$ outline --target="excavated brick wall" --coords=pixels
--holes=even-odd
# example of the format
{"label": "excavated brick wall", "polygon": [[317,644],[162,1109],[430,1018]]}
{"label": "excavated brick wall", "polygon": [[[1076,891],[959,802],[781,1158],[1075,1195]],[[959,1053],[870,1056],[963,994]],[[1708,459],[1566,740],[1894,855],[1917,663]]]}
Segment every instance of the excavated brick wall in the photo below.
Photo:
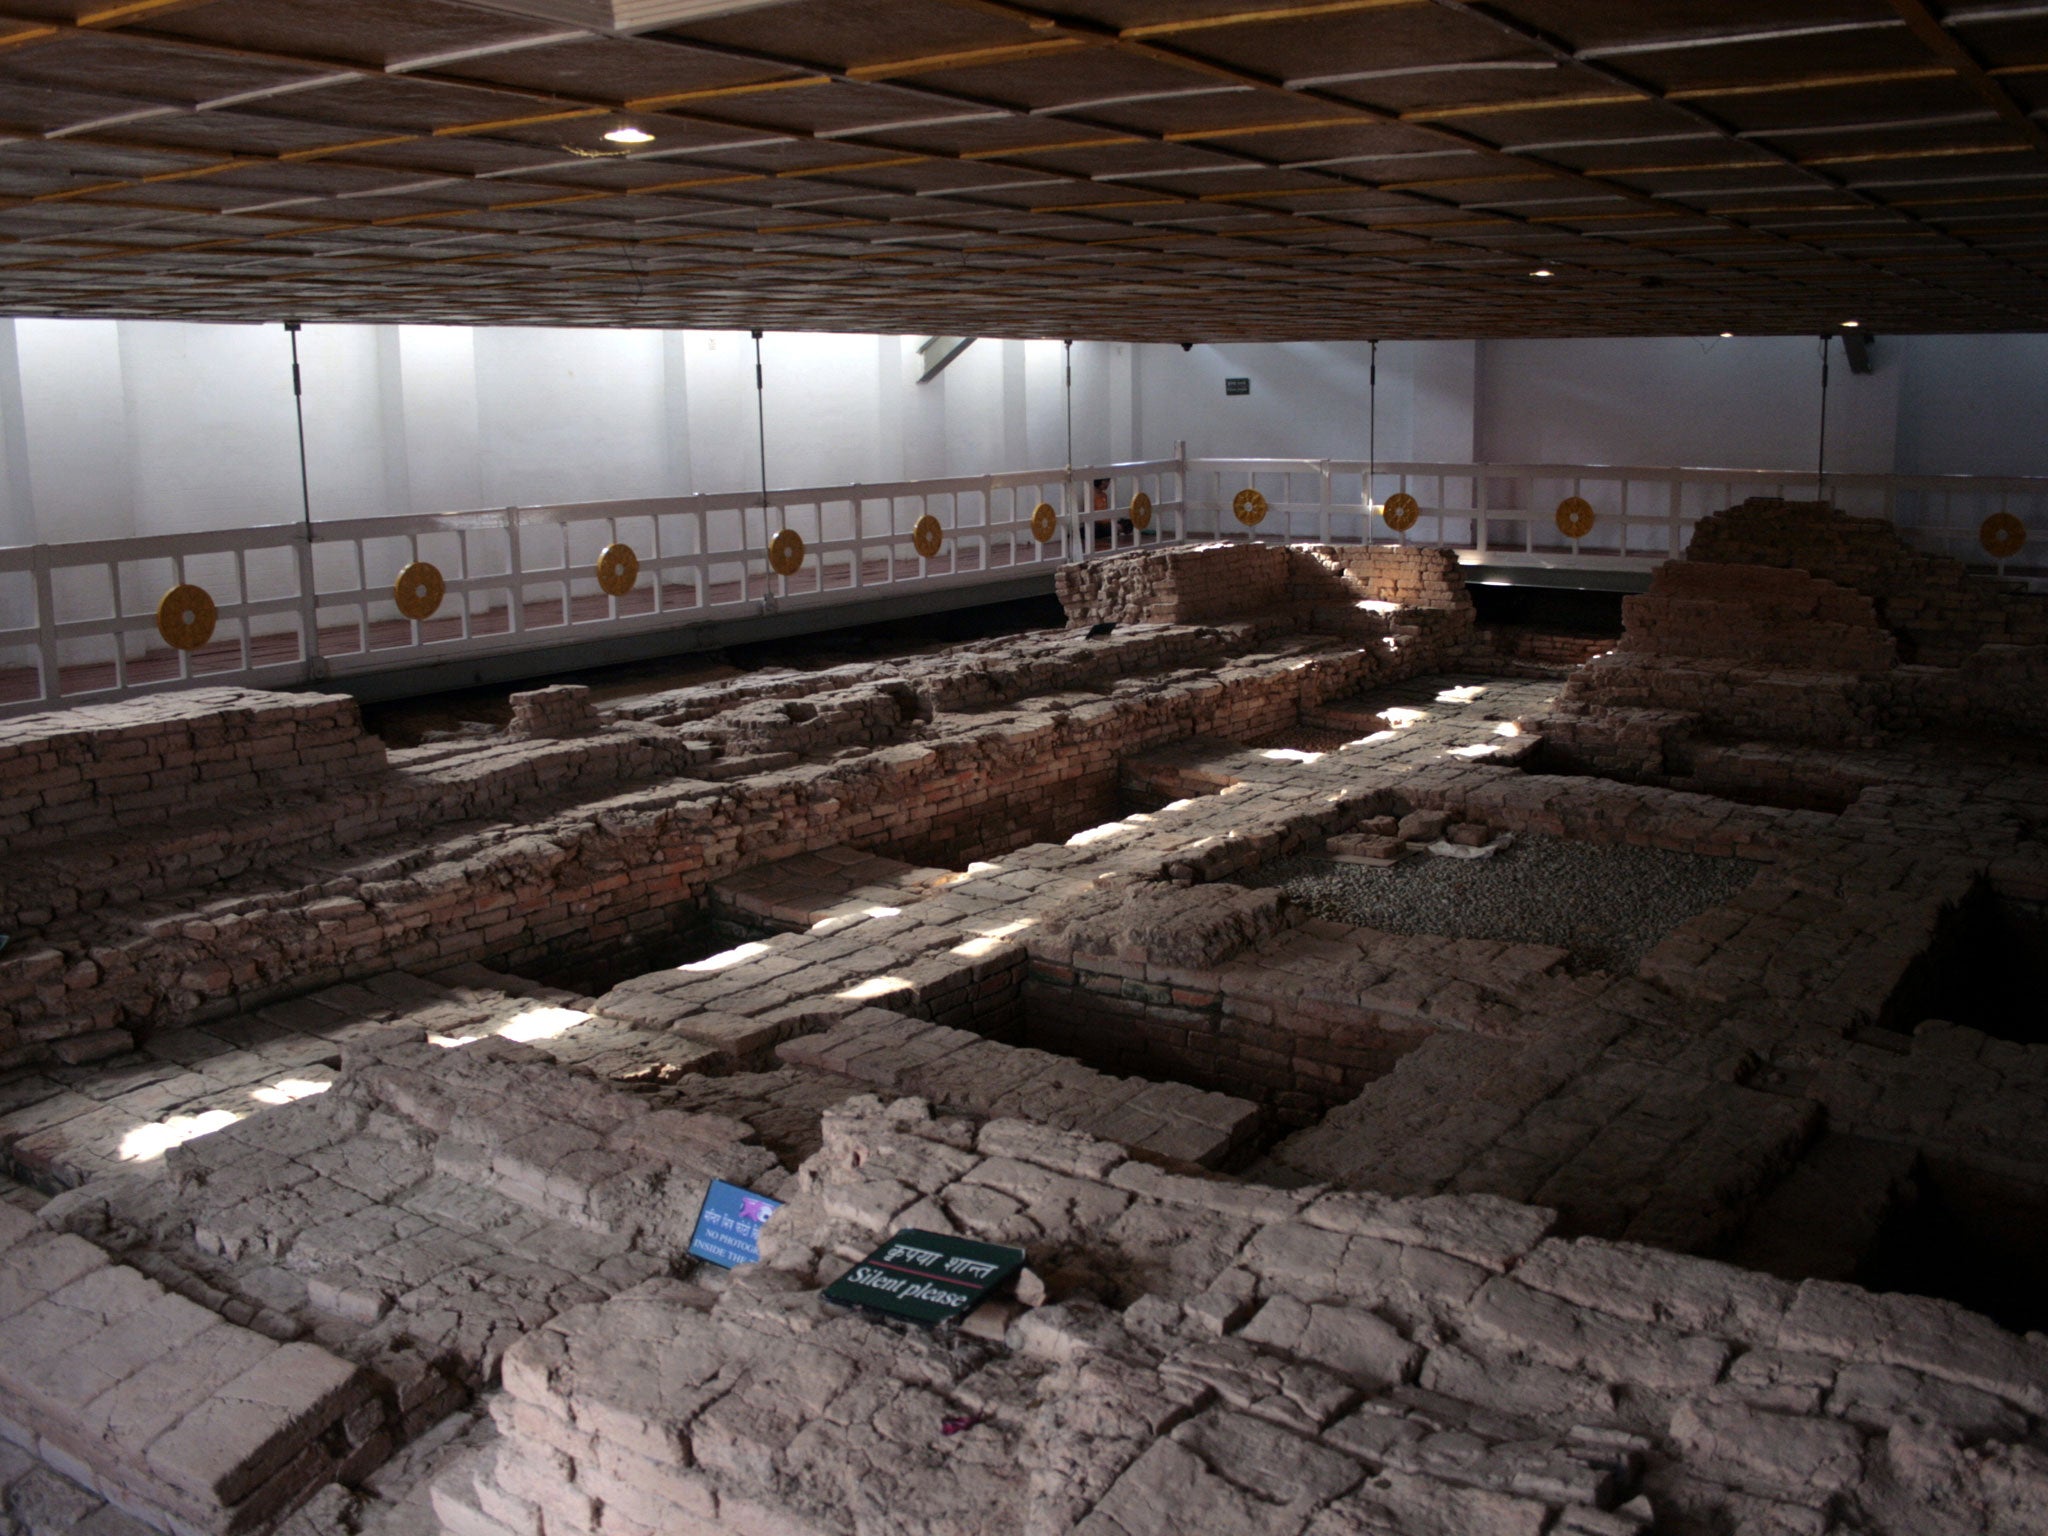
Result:
{"label": "excavated brick wall", "polygon": [[[308,1341],[280,1343],[175,1294],[76,1235],[41,1228],[26,1212],[0,1204],[0,1323],[9,1344],[0,1354],[0,1442],[11,1442],[163,1531],[212,1536],[264,1529],[330,1479],[357,1480],[390,1455],[389,1410],[365,1372]],[[113,1510],[73,1527],[59,1504],[42,1531],[136,1529]]]}
{"label": "excavated brick wall", "polygon": [[1240,617],[1269,617],[1289,607],[1349,606],[1359,601],[1392,603],[1403,609],[1441,610],[1463,614],[1469,626],[1472,607],[1454,551],[1438,547],[1401,545],[1351,546],[1231,543],[1168,551],[1140,551],[1065,567],[1057,574],[1058,590],[1071,627],[1102,622],[1212,623]]}
{"label": "excavated brick wall", "polygon": [[1897,642],[1881,624],[1874,603],[1864,594],[1799,570],[1765,566],[1670,562],[1656,570],[1649,592],[1623,600],[1625,635],[1615,648],[1619,653],[1731,658],[1807,671],[1869,673],[1889,671],[1897,662]]}
{"label": "excavated brick wall", "polygon": [[1616,648],[1616,637],[1557,633],[1508,625],[1481,627],[1474,637],[1499,661],[1524,662],[1547,667],[1577,667]]}
{"label": "excavated brick wall", "polygon": [[1961,561],[1912,550],[1887,518],[1849,516],[1825,503],[1756,498],[1699,520],[1685,556],[1686,561],[1796,568],[1872,597],[1882,624],[1899,636],[1905,661],[1953,667],[1981,645],[2048,643],[2048,604],[2015,588],[1970,575]]}
{"label": "excavated brick wall", "polygon": [[[2048,1469],[2030,1434],[2048,1400],[2048,1348],[1947,1303],[1818,1280],[1798,1284],[1630,1244],[1555,1236],[1555,1212],[1481,1195],[1399,1200],[1315,1187],[1289,1191],[1178,1176],[1083,1139],[1008,1120],[973,1126],[867,1100],[827,1116],[823,1142],[762,1237],[763,1260],[714,1294],[664,1280],[526,1335],[506,1356],[496,1442],[449,1462],[431,1493],[448,1536],[601,1530],[611,1536],[797,1535],[832,1530],[1159,1532],[1636,1536],[1654,1532],[1839,1532],[1845,1509],[1868,1536],[2036,1533]],[[886,1329],[820,1301],[817,1290],[904,1225],[940,1220],[980,1241],[1024,1244],[1040,1284],[963,1330],[1008,1345],[999,1355],[943,1333]]]}
{"label": "excavated brick wall", "polygon": [[1470,609],[1472,605],[1455,551],[1437,546],[1384,544],[1368,546],[1316,546],[1298,555],[1305,553],[1335,564],[1369,600],[1394,602],[1405,607]]}
{"label": "excavated brick wall", "polygon": [[512,713],[508,734],[516,738],[569,738],[597,730],[603,723],[591,701],[589,688],[578,685],[555,685],[537,690],[511,694],[509,701]]}
{"label": "excavated brick wall", "polygon": [[341,696],[281,694],[241,688],[211,688],[28,716],[0,722],[0,837],[17,850],[85,836],[188,811],[227,806],[250,795],[331,783],[376,772],[386,765],[383,742],[364,734],[356,701]]}
{"label": "excavated brick wall", "polygon": [[[652,776],[590,806],[442,837],[425,848],[347,864],[350,872],[239,894],[232,889],[121,910],[108,920],[84,910],[46,936],[22,935],[0,960],[0,1065],[123,1049],[134,1030],[207,1017],[383,970],[489,960],[512,966],[597,956],[663,929],[715,879],[751,865],[843,842],[922,863],[967,864],[1035,841],[1058,840],[1114,814],[1121,758],[1187,734],[1249,740],[1293,726],[1302,709],[1441,664],[1441,646],[1418,638],[1401,643],[1249,658],[1091,702],[966,721],[839,762],[802,763],[790,752],[711,761],[704,743],[658,727],[616,727],[573,742],[511,741],[431,760],[432,788],[393,775],[411,827],[461,815],[473,760],[490,760],[487,803],[511,808],[516,787],[529,801],[579,781],[587,793],[602,784],[585,755]],[[299,819],[371,814],[374,795],[355,790],[278,818],[281,845],[305,850]],[[1187,649],[1141,635],[1130,641],[1132,657]],[[237,853],[244,868],[267,853],[257,844]],[[228,835],[212,825],[193,836]]]}
{"label": "excavated brick wall", "polygon": [[1573,676],[1544,732],[1551,765],[1651,778],[1689,775],[1694,737],[1869,747],[1895,736],[1951,731],[2044,735],[2048,725],[2029,704],[2048,675],[2048,603],[1970,577],[1961,564],[1906,548],[1887,521],[1847,517],[1824,504],[1754,500],[1701,520],[1686,559],[1661,566],[1648,593],[1624,602],[1626,633],[1612,653],[1592,659]]}
{"label": "excavated brick wall", "polygon": [[1210,623],[1271,610],[1283,601],[1289,580],[1290,554],[1284,546],[1249,543],[1231,543],[1163,551],[1136,551],[1104,559],[1067,565],[1056,574],[1057,590],[1071,627],[1100,623]]}

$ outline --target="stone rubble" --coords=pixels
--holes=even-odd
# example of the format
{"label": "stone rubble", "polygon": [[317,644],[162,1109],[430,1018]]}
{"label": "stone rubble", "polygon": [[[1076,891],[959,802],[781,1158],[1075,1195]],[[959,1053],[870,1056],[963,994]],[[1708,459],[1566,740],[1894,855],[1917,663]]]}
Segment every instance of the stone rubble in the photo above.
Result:
{"label": "stone rubble", "polygon": [[[715,1293],[666,1279],[561,1317],[513,1347],[493,1411],[502,1439],[445,1469],[433,1488],[445,1531],[466,1536],[535,1532],[1066,1532],[1113,1536],[1208,1530],[1303,1536],[1728,1530],[1916,1536],[2033,1532],[2048,1495],[2048,1459],[2035,1440],[2048,1395],[2048,1342],[2012,1340],[1958,1308],[1814,1281],[1796,1285],[1626,1244],[1553,1236],[1550,1212],[1481,1197],[1407,1199],[1269,1190],[1167,1174],[1084,1138],[1016,1123],[933,1120],[918,1100],[844,1105],[764,1239],[764,1264]],[[1015,1316],[1000,1343],[887,1329],[821,1302],[820,1285],[903,1225],[1019,1244],[1062,1278],[1061,1295]],[[974,1422],[956,1442],[943,1433],[949,1419]]]}

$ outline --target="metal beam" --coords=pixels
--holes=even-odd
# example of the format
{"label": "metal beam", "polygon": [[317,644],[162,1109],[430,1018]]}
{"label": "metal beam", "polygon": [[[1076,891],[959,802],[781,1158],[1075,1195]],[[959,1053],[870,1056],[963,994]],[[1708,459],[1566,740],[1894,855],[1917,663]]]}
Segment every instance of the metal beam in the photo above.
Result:
{"label": "metal beam", "polygon": [[925,368],[918,382],[922,384],[930,382],[976,341],[976,337],[948,336],[931,336],[918,348],[925,360]]}
{"label": "metal beam", "polygon": [[1893,6],[1915,37],[2004,120],[2033,150],[2048,156],[2048,131],[2031,118],[2002,85],[1992,79],[1977,56],[1938,19],[1921,0],[1892,0]]}

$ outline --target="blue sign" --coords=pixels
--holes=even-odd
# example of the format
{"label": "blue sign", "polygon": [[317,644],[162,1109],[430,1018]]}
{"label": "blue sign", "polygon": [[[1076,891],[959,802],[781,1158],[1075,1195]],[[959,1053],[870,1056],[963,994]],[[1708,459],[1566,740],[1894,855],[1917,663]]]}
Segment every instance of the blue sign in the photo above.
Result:
{"label": "blue sign", "polygon": [[691,1256],[727,1268],[759,1261],[758,1238],[763,1225],[783,1203],[719,1180],[713,1180],[703,1201],[688,1250]]}

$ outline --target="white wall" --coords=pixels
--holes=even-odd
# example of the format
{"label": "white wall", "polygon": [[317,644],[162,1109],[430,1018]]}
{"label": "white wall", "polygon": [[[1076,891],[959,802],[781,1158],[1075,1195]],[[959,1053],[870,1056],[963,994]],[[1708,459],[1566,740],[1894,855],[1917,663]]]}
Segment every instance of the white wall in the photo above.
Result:
{"label": "white wall", "polygon": [[[1371,347],[1365,343],[1201,345],[1184,352],[1178,345],[1141,347],[1137,384],[1143,411],[1142,456],[1166,455],[1183,439],[1193,454],[1214,456],[1366,458],[1370,434],[1379,460],[1426,459],[1471,462],[1473,445],[1472,342],[1383,342],[1378,349],[1378,387],[1371,390]],[[1224,381],[1234,376],[1249,380],[1249,395],[1227,396]]]}
{"label": "white wall", "polygon": [[[1820,418],[1821,353],[1818,338],[1496,340],[1481,344],[1477,388],[1478,456],[1483,462],[1592,463],[1763,469],[1808,468],[1816,464]],[[1894,472],[1903,358],[1899,341],[1880,339],[1873,352],[1874,372],[1854,375],[1838,342],[1832,344],[1829,367],[1827,464],[1831,472]]]}
{"label": "white wall", "polygon": [[1900,338],[1896,345],[1905,360],[1901,389],[1897,465],[1899,473],[2039,475],[2048,452],[2048,335],[2019,334],[1988,336],[1924,336]]}
{"label": "white wall", "polygon": [[[309,480],[316,519],[742,489],[759,484],[752,339],[744,333],[316,326],[301,332]],[[0,544],[116,537],[143,532],[297,521],[301,507],[288,340],[281,327],[0,319]],[[1380,347],[1376,450],[1381,460],[1532,461],[1805,469],[1813,462],[1818,421],[1818,342],[1801,338],[1382,343]],[[914,337],[775,334],[764,339],[769,480],[776,487],[877,481],[1061,465],[1068,458],[1063,348],[1056,342],[981,340],[926,386]],[[1363,457],[1367,450],[1367,344],[1178,345],[1075,344],[1072,448],[1076,462],[1170,455],[1179,440],[1200,456]],[[2048,474],[2048,336],[1878,338],[1875,374],[1857,377],[1836,350],[1828,415],[1831,469]],[[1226,396],[1227,377],[1249,378],[1249,396]]]}

